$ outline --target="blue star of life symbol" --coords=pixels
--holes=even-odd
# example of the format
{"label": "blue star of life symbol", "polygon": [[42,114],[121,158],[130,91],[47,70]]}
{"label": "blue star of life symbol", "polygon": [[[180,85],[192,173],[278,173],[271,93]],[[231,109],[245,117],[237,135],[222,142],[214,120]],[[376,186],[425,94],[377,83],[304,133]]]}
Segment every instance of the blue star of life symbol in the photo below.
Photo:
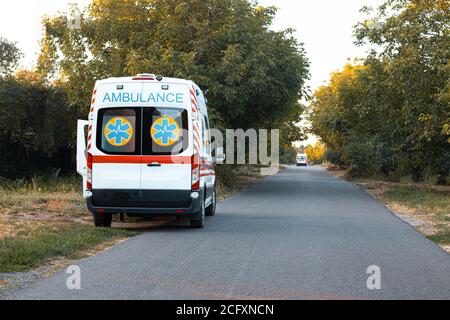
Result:
{"label": "blue star of life symbol", "polygon": [[122,119],[116,119],[115,124],[112,122],[108,124],[107,129],[111,132],[107,134],[107,137],[110,142],[115,142],[112,144],[118,145],[122,145],[130,140],[131,136],[130,130],[131,128],[130,123],[126,122],[124,123],[123,124]]}
{"label": "blue star of life symbol", "polygon": [[160,140],[162,145],[168,145],[173,141],[177,140],[178,136],[177,131],[178,127],[176,123],[173,119],[165,118],[160,118],[153,126],[153,138],[155,141]]}

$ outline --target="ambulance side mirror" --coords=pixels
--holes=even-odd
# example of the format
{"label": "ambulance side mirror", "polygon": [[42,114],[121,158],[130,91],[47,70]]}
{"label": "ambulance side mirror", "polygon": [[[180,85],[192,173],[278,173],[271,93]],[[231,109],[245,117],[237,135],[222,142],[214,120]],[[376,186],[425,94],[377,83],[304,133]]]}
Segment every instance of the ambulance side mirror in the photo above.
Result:
{"label": "ambulance side mirror", "polygon": [[215,151],[214,160],[215,164],[222,164],[224,163],[226,158],[225,154],[224,149],[223,147],[217,147]]}

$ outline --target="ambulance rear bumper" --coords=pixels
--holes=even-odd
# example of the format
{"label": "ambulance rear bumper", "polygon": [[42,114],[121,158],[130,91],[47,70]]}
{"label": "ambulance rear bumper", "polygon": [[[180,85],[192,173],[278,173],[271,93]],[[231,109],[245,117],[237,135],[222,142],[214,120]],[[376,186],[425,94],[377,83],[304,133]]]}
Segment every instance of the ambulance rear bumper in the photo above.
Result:
{"label": "ambulance rear bumper", "polygon": [[189,207],[177,207],[171,208],[163,207],[165,208],[149,207],[131,207],[119,206],[121,207],[113,206],[98,206],[94,205],[93,197],[88,198],[86,199],[88,208],[91,213],[98,213],[119,214],[121,213],[133,215],[149,216],[174,215],[187,215],[185,216],[193,215],[197,213],[201,210],[201,206],[204,196],[204,192],[200,191],[198,198],[191,198]]}

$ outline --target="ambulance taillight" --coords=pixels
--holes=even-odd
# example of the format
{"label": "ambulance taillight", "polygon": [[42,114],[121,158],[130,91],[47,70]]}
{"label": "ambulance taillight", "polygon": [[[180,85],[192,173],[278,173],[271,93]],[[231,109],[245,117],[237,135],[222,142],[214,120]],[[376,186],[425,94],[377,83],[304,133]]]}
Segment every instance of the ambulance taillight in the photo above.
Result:
{"label": "ambulance taillight", "polygon": [[195,191],[200,189],[200,163],[198,155],[194,155],[193,154],[191,164],[192,162],[192,190]]}
{"label": "ambulance taillight", "polygon": [[87,172],[86,187],[87,191],[92,191],[92,173],[93,161],[93,157],[91,153],[87,153]]}

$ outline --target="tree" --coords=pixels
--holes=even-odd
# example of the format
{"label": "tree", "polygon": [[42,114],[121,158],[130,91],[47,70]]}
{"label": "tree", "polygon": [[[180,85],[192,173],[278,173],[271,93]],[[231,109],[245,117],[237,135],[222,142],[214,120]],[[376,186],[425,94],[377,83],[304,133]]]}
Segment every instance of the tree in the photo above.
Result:
{"label": "tree", "polygon": [[14,77],[0,78],[0,128],[0,152],[2,156],[0,162],[0,175],[12,178],[18,177],[31,176],[39,172],[46,173],[50,172],[52,168],[60,168],[67,172],[71,166],[70,157],[70,149],[74,136],[77,115],[68,106],[64,91],[57,87],[47,86],[37,73],[32,71],[20,71]]}
{"label": "tree", "polygon": [[214,125],[222,127],[241,128],[278,128],[289,125],[290,130],[284,135],[288,138],[299,134],[291,124],[299,121],[302,111],[299,101],[305,94],[304,84],[308,76],[309,65],[302,45],[295,40],[291,30],[276,32],[268,30],[276,11],[273,7],[264,8],[246,0],[188,0],[182,1],[158,0],[116,1],[110,0],[94,0],[84,13],[80,30],[67,30],[65,16],[58,16],[44,19],[45,32],[39,63],[41,72],[49,78],[56,74],[60,74],[61,84],[68,93],[70,103],[81,111],[87,113],[90,98],[89,94],[95,79],[116,76],[132,75],[146,71],[167,76],[190,78],[209,90],[208,97]]}
{"label": "tree", "polygon": [[[378,55],[375,50],[371,55],[388,63],[386,84],[391,92],[398,96],[397,103],[393,106],[398,110],[395,124],[399,135],[405,138],[399,148],[405,156],[405,166],[409,168],[416,180],[421,179],[424,170],[429,164],[438,177],[439,183],[445,183],[448,176],[450,159],[449,148],[450,99],[449,90],[450,33],[448,27],[450,23],[450,4],[448,0],[387,0],[376,12],[376,28],[368,20],[358,24],[355,29],[355,33],[358,44],[369,43],[383,48]],[[372,10],[364,7],[363,11],[372,14]]]}
{"label": "tree", "polygon": [[325,154],[325,146],[319,141],[317,141],[314,146],[313,148],[314,156],[314,162],[318,164],[323,162]]}
{"label": "tree", "polygon": [[308,144],[305,149],[305,153],[307,156],[308,157],[308,161],[313,161],[314,155],[314,151],[312,145]]}
{"label": "tree", "polygon": [[[332,74],[329,83],[316,91],[312,104],[313,111],[311,118],[314,132],[321,137],[329,150],[329,156],[337,162],[351,165],[358,174],[372,174],[380,172],[389,175],[394,172],[401,173],[410,173],[416,182],[422,180],[426,168],[430,168],[438,177],[438,183],[445,183],[449,173],[450,154],[449,141],[450,136],[449,79],[448,75],[450,54],[450,34],[447,27],[450,23],[450,9],[448,1],[436,0],[388,0],[378,9],[376,18],[365,21],[356,26],[355,33],[358,44],[369,43],[377,46],[366,59],[353,65],[347,64],[342,71]],[[365,8],[364,11],[371,13],[371,9]]]}
{"label": "tree", "polygon": [[355,173],[366,174],[382,172],[388,175],[398,167],[399,145],[402,138],[394,125],[397,118],[397,110],[395,106],[397,98],[386,86],[386,79],[385,64],[375,59],[368,59],[362,63],[347,64],[342,71],[333,73],[331,76],[329,85],[319,88],[315,94],[312,103],[313,112],[311,116],[313,132],[322,138],[328,149],[327,159],[336,165],[352,164]]}
{"label": "tree", "polygon": [[9,75],[14,71],[18,64],[22,56],[22,53],[15,43],[9,41],[1,37],[0,38],[0,76],[4,76]]}
{"label": "tree", "polygon": [[323,162],[325,153],[325,147],[320,141],[316,142],[314,146],[310,145],[309,145],[304,149],[304,153],[307,155],[309,163],[318,164]]}

